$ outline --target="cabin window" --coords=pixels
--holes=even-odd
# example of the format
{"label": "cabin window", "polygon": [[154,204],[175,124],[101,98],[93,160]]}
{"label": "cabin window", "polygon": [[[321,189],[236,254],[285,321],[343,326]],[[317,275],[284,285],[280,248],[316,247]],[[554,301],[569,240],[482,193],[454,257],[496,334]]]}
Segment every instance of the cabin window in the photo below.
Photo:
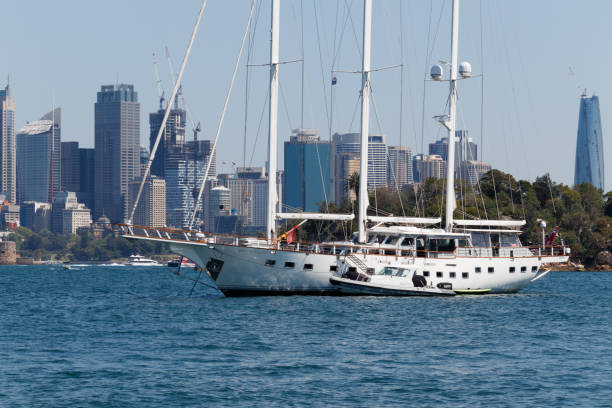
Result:
{"label": "cabin window", "polygon": [[430,272],[428,271],[423,271],[423,275],[424,277],[428,277],[430,276]]}
{"label": "cabin window", "polygon": [[449,275],[450,278],[454,278],[456,277],[456,273],[454,272],[450,272]]}
{"label": "cabin window", "polygon": [[331,273],[332,272],[338,271],[337,270],[337,266],[335,265],[330,265],[329,269]]}
{"label": "cabin window", "polygon": [[458,247],[465,248],[471,247],[470,246],[469,240],[465,239],[459,239],[458,242]]}
{"label": "cabin window", "polygon": [[265,261],[265,266],[274,266],[276,263],[276,261],[271,259],[269,259]]}
{"label": "cabin window", "polygon": [[349,267],[348,270],[348,272],[356,272],[356,267]]}
{"label": "cabin window", "polygon": [[517,247],[521,246],[519,241],[518,234],[512,233],[503,233],[499,235],[501,239],[500,244],[503,247]]}
{"label": "cabin window", "polygon": [[295,263],[293,262],[285,262],[285,268],[293,268],[295,267]]}
{"label": "cabin window", "polygon": [[462,272],[462,278],[464,279],[468,279],[469,277],[469,273],[467,272]]}
{"label": "cabin window", "polygon": [[373,275],[375,273],[375,269],[373,268],[367,268],[366,270],[366,274],[371,275]]}
{"label": "cabin window", "polygon": [[399,239],[399,237],[395,236],[391,236],[386,240],[385,244],[390,245],[395,245]]}
{"label": "cabin window", "polygon": [[514,273],[515,271],[515,267],[513,266],[511,267],[509,267],[509,271],[510,273]]}
{"label": "cabin window", "polygon": [[526,266],[522,266],[521,269],[522,274],[524,272],[526,272],[527,268]]}
{"label": "cabin window", "polygon": [[313,264],[304,264],[304,270],[312,270],[313,268]]}
{"label": "cabin window", "polygon": [[412,246],[414,242],[414,239],[411,237],[405,237],[402,241],[400,245],[403,246]]}
{"label": "cabin window", "polygon": [[490,233],[488,232],[472,232],[472,242],[474,247],[490,247]]}
{"label": "cabin window", "polygon": [[494,267],[488,267],[488,273],[494,273]]}
{"label": "cabin window", "polygon": [[475,267],[475,273],[481,273],[481,267]]}
{"label": "cabin window", "polygon": [[443,272],[438,271],[437,273],[436,271],[436,277],[441,278],[443,277]]}
{"label": "cabin window", "polygon": [[537,272],[538,268],[537,266],[532,266],[531,271],[533,272]]}

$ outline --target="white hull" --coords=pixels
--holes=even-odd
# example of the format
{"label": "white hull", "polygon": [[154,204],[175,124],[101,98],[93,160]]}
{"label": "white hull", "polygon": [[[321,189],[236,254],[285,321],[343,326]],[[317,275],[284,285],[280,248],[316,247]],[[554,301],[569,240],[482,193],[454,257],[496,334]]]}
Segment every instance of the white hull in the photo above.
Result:
{"label": "white hull", "polygon": [[[217,275],[209,273],[221,291],[228,296],[255,295],[324,294],[341,294],[329,281],[335,269],[344,257],[339,255],[277,250],[262,248],[172,240],[169,242],[171,250],[190,259],[206,271],[210,260],[223,262]],[[400,257],[368,254],[367,265],[390,265],[415,270],[417,274],[424,275],[426,270],[430,276],[424,276],[428,284],[434,287],[439,283],[451,283],[456,290],[486,290],[490,293],[513,293],[525,288],[540,272],[541,264],[567,261],[567,257],[479,257],[427,258]],[[265,266],[269,260],[275,261],[275,265]],[[293,263],[293,267],[285,267],[286,262]],[[144,237],[136,239],[158,240]],[[451,272],[455,272],[455,277],[451,277]],[[512,266],[514,271],[510,272]]]}

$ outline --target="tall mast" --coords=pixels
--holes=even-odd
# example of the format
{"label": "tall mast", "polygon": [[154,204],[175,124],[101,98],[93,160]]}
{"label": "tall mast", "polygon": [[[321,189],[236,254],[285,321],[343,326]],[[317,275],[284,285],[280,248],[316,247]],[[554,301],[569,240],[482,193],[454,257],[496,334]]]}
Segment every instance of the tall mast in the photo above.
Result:
{"label": "tall mast", "polygon": [[271,38],[270,61],[270,79],[269,102],[269,120],[268,179],[267,222],[267,238],[270,240],[276,237],[275,225],[277,197],[276,181],[277,165],[278,97],[278,75],[279,53],[279,36],[280,14],[279,12],[280,0],[272,0],[271,21]]}
{"label": "tall mast", "polygon": [[456,84],[457,80],[458,40],[459,14],[459,0],[453,0],[452,19],[451,48],[450,94],[449,97],[449,118],[446,124],[448,129],[448,150],[446,166],[447,166],[446,189],[446,216],[445,227],[446,231],[451,231],[453,222],[453,213],[456,205],[455,200],[454,178],[455,174],[454,167],[455,163],[455,138],[457,93]]}
{"label": "tall mast", "polygon": [[369,115],[370,87],[370,61],[372,4],[371,0],[364,0],[364,9],[362,67],[362,85],[361,94],[362,98],[361,113],[361,133],[360,156],[360,172],[359,195],[359,234],[358,238],[360,243],[365,243],[367,239],[366,228],[368,203],[368,159]]}

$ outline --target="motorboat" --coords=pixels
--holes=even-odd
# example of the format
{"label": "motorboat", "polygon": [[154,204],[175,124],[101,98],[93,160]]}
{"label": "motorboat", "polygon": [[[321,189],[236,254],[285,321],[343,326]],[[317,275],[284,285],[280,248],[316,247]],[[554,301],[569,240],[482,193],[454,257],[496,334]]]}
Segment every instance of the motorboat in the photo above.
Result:
{"label": "motorboat", "polygon": [[161,264],[156,261],[137,254],[136,254],[129,256],[129,257],[127,261],[127,265],[132,266],[161,266]]}
{"label": "motorboat", "polygon": [[167,265],[169,267],[176,268],[180,266],[182,268],[195,268],[196,264],[188,259],[188,258],[183,257],[181,258],[176,258],[168,262]]}

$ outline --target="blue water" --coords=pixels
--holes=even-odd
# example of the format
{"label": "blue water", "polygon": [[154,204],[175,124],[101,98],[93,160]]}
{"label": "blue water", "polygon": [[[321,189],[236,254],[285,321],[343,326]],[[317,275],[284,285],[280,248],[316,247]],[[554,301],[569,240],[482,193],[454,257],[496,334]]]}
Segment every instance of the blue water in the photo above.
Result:
{"label": "blue water", "polygon": [[0,406],[79,406],[121,407],[224,406],[612,406],[612,294],[612,273],[552,273],[515,295],[445,298],[296,297],[224,298],[201,286],[189,298],[190,282],[171,275],[166,268],[89,267],[76,270],[35,266],[0,268]]}

